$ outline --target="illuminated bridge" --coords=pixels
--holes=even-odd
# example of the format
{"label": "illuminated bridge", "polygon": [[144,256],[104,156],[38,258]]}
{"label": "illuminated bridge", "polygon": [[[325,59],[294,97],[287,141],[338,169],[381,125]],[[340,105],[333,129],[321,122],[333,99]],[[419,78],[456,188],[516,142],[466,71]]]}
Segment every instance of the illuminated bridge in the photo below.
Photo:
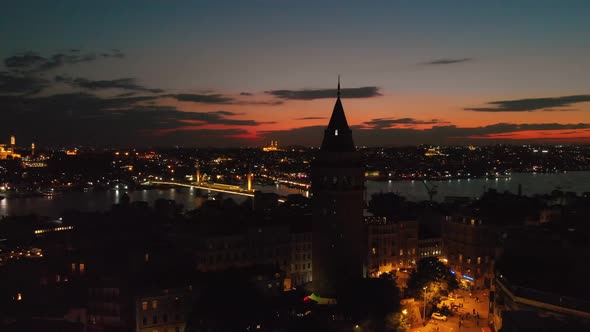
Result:
{"label": "illuminated bridge", "polygon": [[219,184],[215,183],[211,184],[198,183],[200,184],[192,183],[171,182],[165,181],[149,181],[148,184],[165,185],[178,186],[192,188],[200,189],[214,192],[218,192],[249,197],[254,197],[254,190],[250,190],[244,189],[238,186],[223,184]]}

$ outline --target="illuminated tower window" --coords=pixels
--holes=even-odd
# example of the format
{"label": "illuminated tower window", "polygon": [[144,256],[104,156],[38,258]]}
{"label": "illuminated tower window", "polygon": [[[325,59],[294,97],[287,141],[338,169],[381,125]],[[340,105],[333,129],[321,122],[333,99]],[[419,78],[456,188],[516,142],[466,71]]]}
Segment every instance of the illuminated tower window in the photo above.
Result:
{"label": "illuminated tower window", "polygon": [[336,129],[334,134],[336,135],[334,136],[338,136],[338,129]]}

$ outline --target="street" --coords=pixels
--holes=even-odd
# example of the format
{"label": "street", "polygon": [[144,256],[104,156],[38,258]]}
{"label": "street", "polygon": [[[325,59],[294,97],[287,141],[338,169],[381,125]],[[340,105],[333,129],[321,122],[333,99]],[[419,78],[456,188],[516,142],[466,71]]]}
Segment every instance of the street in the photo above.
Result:
{"label": "street", "polygon": [[[415,332],[435,331],[444,332],[456,331],[473,332],[481,332],[483,327],[488,327],[488,308],[489,302],[488,298],[489,290],[472,291],[472,297],[470,297],[469,292],[463,291],[455,291],[464,297],[453,301],[447,300],[441,302],[440,307],[444,304],[451,306],[451,302],[457,305],[463,304],[463,308],[458,308],[458,311],[454,311],[454,315],[449,317],[447,321],[440,321],[428,318],[425,327],[422,323],[423,301],[415,301],[408,313],[412,316],[411,321],[413,322],[410,331]],[[479,314],[479,320],[473,315],[474,311]],[[462,316],[463,318],[461,328],[458,324]],[[478,302],[474,301],[477,296]]]}

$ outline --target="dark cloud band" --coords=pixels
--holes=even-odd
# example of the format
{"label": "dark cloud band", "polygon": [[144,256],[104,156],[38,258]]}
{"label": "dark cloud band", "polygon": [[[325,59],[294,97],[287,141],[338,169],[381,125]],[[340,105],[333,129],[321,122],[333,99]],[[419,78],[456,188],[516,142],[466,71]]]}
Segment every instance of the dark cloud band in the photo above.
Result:
{"label": "dark cloud band", "polygon": [[457,59],[441,59],[430,61],[423,64],[432,65],[444,65],[460,63],[465,62],[472,61],[472,58],[461,58]]}
{"label": "dark cloud band", "polygon": [[557,107],[568,107],[575,103],[590,102],[590,95],[573,95],[571,96],[554,97],[544,98],[535,98],[511,100],[496,101],[488,102],[487,105],[493,105],[493,107],[469,108],[465,108],[463,110],[479,112],[521,112],[544,111]]}
{"label": "dark cloud band", "polygon": [[437,119],[427,120],[419,120],[411,118],[377,118],[370,121],[364,122],[363,125],[367,126],[373,129],[384,129],[399,126],[429,125],[433,125],[448,124],[448,122]]}
{"label": "dark cloud band", "polygon": [[[337,91],[336,89],[318,89],[316,90],[277,90],[265,91],[269,94],[282,99],[303,100],[307,100],[331,98],[335,98]],[[341,90],[341,96],[344,98],[367,98],[380,96],[379,89],[380,88],[372,86],[373,87],[347,88]]]}
{"label": "dark cloud band", "polygon": [[64,76],[59,75],[55,77],[55,81],[69,84],[75,86],[91,90],[110,89],[120,89],[144,92],[160,93],[165,91],[160,89],[150,89],[137,84],[136,80],[132,78],[125,78],[110,80],[98,80],[94,81],[83,78],[78,78],[74,79]]}
{"label": "dark cloud band", "polygon": [[[25,73],[43,72],[60,67],[67,64],[74,64],[84,62],[88,62],[96,60],[99,57],[94,53],[81,54],[80,50],[72,49],[65,52],[54,54],[46,58],[34,52],[27,52],[23,54],[16,55],[5,58],[4,61],[5,66],[10,70]],[[102,53],[101,57],[115,57],[120,58],[125,55],[118,50],[108,53]]]}

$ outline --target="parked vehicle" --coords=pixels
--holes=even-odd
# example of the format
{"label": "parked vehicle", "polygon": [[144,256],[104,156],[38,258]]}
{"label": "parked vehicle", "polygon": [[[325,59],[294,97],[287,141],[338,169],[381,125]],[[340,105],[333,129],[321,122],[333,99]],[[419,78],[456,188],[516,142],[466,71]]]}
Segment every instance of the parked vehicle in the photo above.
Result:
{"label": "parked vehicle", "polygon": [[438,320],[445,321],[447,321],[447,317],[439,313],[436,312],[432,314],[431,318]]}

